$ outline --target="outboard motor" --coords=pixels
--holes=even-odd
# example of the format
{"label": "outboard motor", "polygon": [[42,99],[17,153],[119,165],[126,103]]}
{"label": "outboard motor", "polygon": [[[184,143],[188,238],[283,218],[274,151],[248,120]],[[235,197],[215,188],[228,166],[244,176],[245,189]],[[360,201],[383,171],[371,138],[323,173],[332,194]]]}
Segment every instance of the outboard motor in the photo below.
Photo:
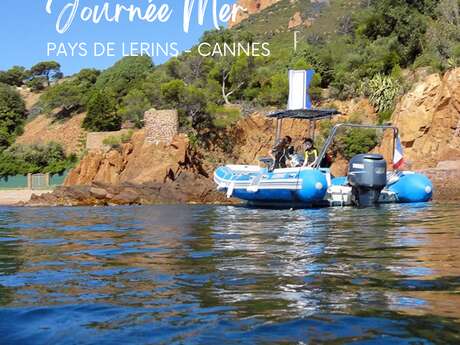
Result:
{"label": "outboard motor", "polygon": [[382,190],[387,184],[386,172],[387,166],[386,162],[382,155],[378,154],[360,154],[353,157],[349,162],[348,177],[348,181],[352,188],[352,200],[354,204],[361,207],[370,206],[378,202],[379,197]]}

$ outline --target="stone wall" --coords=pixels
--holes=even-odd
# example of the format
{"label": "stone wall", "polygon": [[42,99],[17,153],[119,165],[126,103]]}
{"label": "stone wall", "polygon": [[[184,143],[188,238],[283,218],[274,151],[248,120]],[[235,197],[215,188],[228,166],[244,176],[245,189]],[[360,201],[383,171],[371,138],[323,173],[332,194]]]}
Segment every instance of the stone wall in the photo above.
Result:
{"label": "stone wall", "polygon": [[170,144],[175,136],[178,134],[179,124],[178,114],[177,110],[158,110],[152,109],[145,112],[144,117],[144,125],[146,133],[145,139],[147,143],[157,144],[162,143]]}

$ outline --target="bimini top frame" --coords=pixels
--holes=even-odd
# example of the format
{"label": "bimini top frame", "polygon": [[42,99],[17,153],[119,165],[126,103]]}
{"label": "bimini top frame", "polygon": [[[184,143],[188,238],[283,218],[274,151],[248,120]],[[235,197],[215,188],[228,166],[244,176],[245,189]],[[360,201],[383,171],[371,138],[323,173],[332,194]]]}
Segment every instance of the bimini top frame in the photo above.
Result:
{"label": "bimini top frame", "polygon": [[333,109],[300,109],[298,110],[287,110],[268,114],[267,117],[276,119],[276,127],[275,144],[280,139],[281,135],[282,121],[286,118],[308,120],[310,121],[310,132],[314,132],[316,120],[319,120],[329,118],[333,116],[342,114],[338,111]]}
{"label": "bimini top frame", "polygon": [[333,109],[302,109],[298,110],[288,110],[277,112],[271,113],[266,116],[273,118],[281,119],[288,118],[308,120],[316,120],[333,117],[331,116],[342,114],[338,111]]}
{"label": "bimini top frame", "polygon": [[343,127],[355,128],[372,129],[392,129],[394,137],[393,140],[393,155],[394,151],[395,142],[398,136],[399,131],[397,127],[390,125],[369,125],[359,124],[345,123],[341,123],[335,125],[332,129],[318,157],[317,161],[313,167],[319,170],[321,161],[323,160],[326,154],[328,149],[332,144],[333,140],[336,135],[338,130]]}

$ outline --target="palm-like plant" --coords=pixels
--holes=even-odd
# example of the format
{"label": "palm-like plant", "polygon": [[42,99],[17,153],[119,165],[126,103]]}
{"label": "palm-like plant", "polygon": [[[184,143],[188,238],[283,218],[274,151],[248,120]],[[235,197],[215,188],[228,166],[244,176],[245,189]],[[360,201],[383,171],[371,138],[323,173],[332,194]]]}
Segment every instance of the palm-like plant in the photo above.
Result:
{"label": "palm-like plant", "polygon": [[394,106],[395,99],[399,94],[401,88],[397,80],[391,77],[380,74],[376,74],[373,78],[363,85],[365,88],[365,92],[369,97],[371,103],[379,113],[387,112],[392,110]]}

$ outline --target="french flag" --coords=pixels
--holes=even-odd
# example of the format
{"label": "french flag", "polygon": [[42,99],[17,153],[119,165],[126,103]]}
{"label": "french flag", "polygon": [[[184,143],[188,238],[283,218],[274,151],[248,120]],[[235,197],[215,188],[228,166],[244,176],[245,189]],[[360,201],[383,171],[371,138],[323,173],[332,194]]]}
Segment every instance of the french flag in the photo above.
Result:
{"label": "french flag", "polygon": [[393,168],[397,170],[401,168],[404,163],[403,151],[399,135],[398,135],[395,141],[395,149],[393,159]]}

